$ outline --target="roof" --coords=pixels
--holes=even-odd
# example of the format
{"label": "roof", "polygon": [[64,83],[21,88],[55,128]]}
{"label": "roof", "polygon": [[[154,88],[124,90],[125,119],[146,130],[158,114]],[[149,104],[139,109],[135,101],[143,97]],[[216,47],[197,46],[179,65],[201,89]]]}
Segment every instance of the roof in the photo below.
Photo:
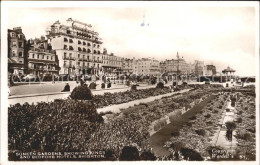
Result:
{"label": "roof", "polygon": [[8,63],[11,63],[9,64],[14,63],[18,63],[16,61],[10,58],[8,58]]}
{"label": "roof", "polygon": [[236,71],[228,66],[227,68],[222,71],[223,72],[234,72]]}

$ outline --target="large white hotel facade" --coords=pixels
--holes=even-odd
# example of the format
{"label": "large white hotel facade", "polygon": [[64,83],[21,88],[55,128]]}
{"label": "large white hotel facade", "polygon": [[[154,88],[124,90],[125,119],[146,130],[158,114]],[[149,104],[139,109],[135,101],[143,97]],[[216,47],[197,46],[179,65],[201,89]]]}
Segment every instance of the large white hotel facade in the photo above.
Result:
{"label": "large white hotel facade", "polygon": [[59,74],[85,74],[89,73],[94,74],[99,74],[102,70],[102,65],[101,67],[102,61],[102,40],[97,32],[93,31],[92,26],[89,24],[83,23],[79,21],[73,20],[70,17],[67,21],[66,26],[57,21],[47,30],[47,37],[51,45],[53,50],[55,50],[59,60],[59,64],[60,68]]}

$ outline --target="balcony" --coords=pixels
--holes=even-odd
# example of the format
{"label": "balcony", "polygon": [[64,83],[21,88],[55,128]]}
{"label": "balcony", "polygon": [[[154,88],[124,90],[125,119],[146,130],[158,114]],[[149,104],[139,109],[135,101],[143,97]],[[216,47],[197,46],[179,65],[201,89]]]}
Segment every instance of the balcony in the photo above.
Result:
{"label": "balcony", "polygon": [[93,60],[93,62],[98,63],[103,63],[103,61],[101,60]]}
{"label": "balcony", "polygon": [[75,60],[75,57],[71,57],[63,56],[63,60]]}
{"label": "balcony", "polygon": [[66,68],[72,68],[74,66],[71,64],[64,64],[63,67]]}

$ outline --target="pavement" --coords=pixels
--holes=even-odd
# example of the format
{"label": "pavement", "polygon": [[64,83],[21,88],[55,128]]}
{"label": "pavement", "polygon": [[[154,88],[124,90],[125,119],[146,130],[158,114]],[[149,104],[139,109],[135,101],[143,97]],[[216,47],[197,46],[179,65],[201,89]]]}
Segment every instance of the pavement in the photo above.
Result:
{"label": "pavement", "polygon": [[[18,103],[22,104],[26,102],[30,104],[40,102],[50,102],[55,100],[56,99],[65,99],[69,96],[71,92],[59,92],[63,89],[64,85],[65,86],[66,82],[64,82],[60,83],[60,82],[53,84],[50,82],[47,83],[37,84],[24,85],[16,86],[11,87],[11,96],[9,96],[8,101],[9,106]],[[120,84],[112,84],[112,88],[108,88],[102,89],[98,86],[97,89],[93,89],[91,90],[94,95],[102,95],[107,92],[112,93],[119,92],[123,92],[131,89],[130,88],[130,87]],[[154,88],[155,86],[156,85],[140,84],[141,85],[136,88],[139,89]],[[76,87],[76,82],[69,82],[71,89],[71,91]],[[12,93],[17,93],[13,96]]]}

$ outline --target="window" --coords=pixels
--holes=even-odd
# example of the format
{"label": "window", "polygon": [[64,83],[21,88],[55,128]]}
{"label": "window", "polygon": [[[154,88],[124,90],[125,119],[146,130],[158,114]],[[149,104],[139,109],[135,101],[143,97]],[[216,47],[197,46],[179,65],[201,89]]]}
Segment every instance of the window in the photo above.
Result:
{"label": "window", "polygon": [[78,51],[82,51],[83,50],[79,47],[78,46]]}
{"label": "window", "polygon": [[81,42],[82,41],[78,40],[78,44],[81,44]]}
{"label": "window", "polygon": [[15,56],[16,56],[16,55],[15,51],[12,51],[12,55]]}
{"label": "window", "polygon": [[37,55],[37,59],[39,59],[39,55]]}
{"label": "window", "polygon": [[73,50],[75,49],[71,46],[70,45],[69,50]]}
{"label": "window", "polygon": [[11,37],[15,37],[15,33],[11,33]]}
{"label": "window", "polygon": [[96,44],[94,44],[93,47],[96,47]]}
{"label": "window", "polygon": [[89,48],[87,52],[90,53],[91,53],[91,50]]}
{"label": "window", "polygon": [[64,38],[64,42],[68,42],[68,39],[66,38]]}
{"label": "window", "polygon": [[19,52],[19,57],[23,57],[23,53],[21,52]]}
{"label": "window", "polygon": [[83,41],[83,45],[86,45],[86,42]]}
{"label": "window", "polygon": [[36,55],[32,54],[32,58],[34,58],[34,56]]}
{"label": "window", "polygon": [[73,43],[73,40],[71,39],[69,39],[69,43]]}
{"label": "window", "polygon": [[22,48],[23,47],[23,43],[21,42],[19,42],[19,48]]}
{"label": "window", "polygon": [[80,58],[80,54],[78,54],[78,58]]}
{"label": "window", "polygon": [[100,45],[97,45],[97,48],[100,48]]}
{"label": "window", "polygon": [[15,46],[17,46],[15,40],[12,45]]}
{"label": "window", "polygon": [[47,61],[49,58],[49,56],[47,56]]}
{"label": "window", "polygon": [[86,50],[87,49],[83,48],[83,52],[86,52]]}
{"label": "window", "polygon": [[23,63],[23,61],[19,61],[19,63]]}
{"label": "window", "polygon": [[80,65],[80,62],[78,62],[78,65]]}
{"label": "window", "polygon": [[68,49],[67,45],[64,45],[64,49],[67,50]]}
{"label": "window", "polygon": [[100,51],[98,51],[98,54],[100,54]]}
{"label": "window", "polygon": [[51,56],[51,60],[53,60],[53,56]]}
{"label": "window", "polygon": [[87,46],[91,46],[90,42],[89,44],[88,42]]}

